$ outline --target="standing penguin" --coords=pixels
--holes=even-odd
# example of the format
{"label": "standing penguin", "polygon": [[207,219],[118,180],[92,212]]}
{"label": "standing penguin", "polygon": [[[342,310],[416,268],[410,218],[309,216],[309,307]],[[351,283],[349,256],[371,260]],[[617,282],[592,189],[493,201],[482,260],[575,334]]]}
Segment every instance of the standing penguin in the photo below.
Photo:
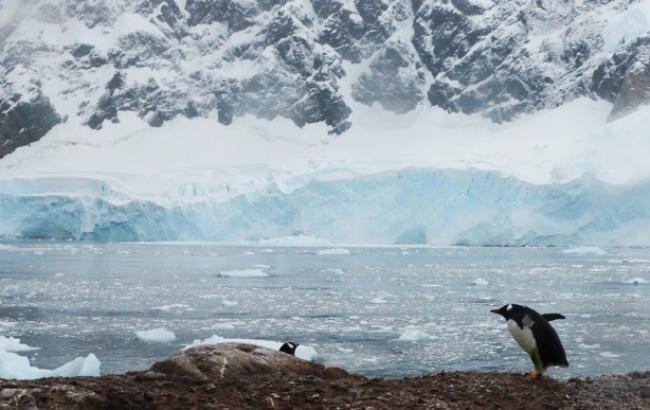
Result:
{"label": "standing penguin", "polygon": [[520,347],[529,354],[536,370],[528,375],[530,379],[540,379],[547,368],[553,366],[568,367],[565,351],[556,332],[549,322],[558,319],[566,319],[563,315],[555,313],[541,315],[530,307],[514,304],[509,304],[490,312],[503,316],[506,320],[508,328],[511,334]]}

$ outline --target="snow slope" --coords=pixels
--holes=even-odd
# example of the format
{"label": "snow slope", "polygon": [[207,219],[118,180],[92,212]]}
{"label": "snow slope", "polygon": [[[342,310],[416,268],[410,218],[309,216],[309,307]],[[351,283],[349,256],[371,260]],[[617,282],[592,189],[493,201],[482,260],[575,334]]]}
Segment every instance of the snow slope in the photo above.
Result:
{"label": "snow slope", "polygon": [[113,240],[210,240],[226,242],[257,241],[265,243],[274,238],[307,235],[334,243],[361,244],[417,243],[491,245],[650,245],[650,163],[646,160],[650,141],[645,125],[650,108],[643,108],[614,122],[606,122],[610,104],[584,99],[498,126],[483,118],[425,108],[408,115],[389,114],[376,107],[355,114],[355,127],[341,137],[328,136],[325,127],[314,125],[302,130],[284,119],[269,121],[247,118],[226,127],[210,120],[176,119],[157,129],[150,129],[136,116],[96,131],[59,125],[47,137],[6,157],[0,164],[0,234],[6,237]]}

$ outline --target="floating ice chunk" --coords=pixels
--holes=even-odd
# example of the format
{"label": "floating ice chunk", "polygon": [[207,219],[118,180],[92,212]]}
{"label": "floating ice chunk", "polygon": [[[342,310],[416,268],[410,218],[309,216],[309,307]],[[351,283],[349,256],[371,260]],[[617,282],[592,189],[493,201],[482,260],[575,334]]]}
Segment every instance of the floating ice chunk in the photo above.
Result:
{"label": "floating ice chunk", "polygon": [[205,294],[203,295],[199,295],[198,297],[202,299],[214,299],[222,297],[220,296],[222,295],[214,294]]}
{"label": "floating ice chunk", "polygon": [[322,249],[317,251],[316,254],[319,255],[323,256],[336,255],[350,255],[350,251],[348,249],[342,248],[331,248],[329,249]]}
{"label": "floating ice chunk", "polygon": [[418,329],[413,328],[405,329],[398,339],[398,340],[403,341],[413,341],[428,340],[433,338],[432,336]]}
{"label": "floating ice chunk", "polygon": [[373,304],[384,304],[388,302],[384,299],[377,297],[373,298],[368,301]]}
{"label": "floating ice chunk", "polygon": [[62,273],[58,272],[60,273],[55,273],[54,276],[57,277],[64,277],[65,275],[66,274]]}
{"label": "floating ice chunk", "polygon": [[578,247],[566,249],[560,251],[564,254],[569,255],[606,255],[607,253],[602,249],[598,247],[583,246],[582,247]]}
{"label": "floating ice chunk", "polygon": [[628,284],[634,285],[649,284],[650,282],[650,281],[647,280],[639,277],[635,277],[624,281],[623,283]]}
{"label": "floating ice chunk", "polygon": [[255,255],[255,252],[248,250],[246,251],[241,255],[246,256]]}
{"label": "floating ice chunk", "polygon": [[327,246],[331,245],[330,241],[325,240],[314,236],[301,234],[302,235],[296,235],[260,240],[256,243],[261,245],[282,246],[302,247],[315,246]]}
{"label": "floating ice chunk", "polygon": [[235,326],[233,324],[229,323],[219,323],[209,326],[209,329],[216,330],[234,330],[235,328]]}
{"label": "floating ice chunk", "polygon": [[[241,343],[254,345],[274,350],[279,350],[283,343],[274,341],[255,339],[228,339],[214,334],[212,337],[201,340],[199,339],[195,340],[190,344],[185,346],[184,350],[194,347],[207,345],[211,345],[225,343]],[[315,360],[318,356],[317,351],[312,347],[300,344],[296,350],[295,354],[298,358],[309,361]]]}
{"label": "floating ice chunk", "polygon": [[89,354],[86,358],[79,357],[70,362],[67,363],[53,371],[53,376],[68,377],[85,376],[96,377],[100,377],[100,369],[101,363],[94,354]]}
{"label": "floating ice chunk", "polygon": [[326,269],[322,269],[322,272],[332,273],[336,274],[341,275],[345,274],[345,271],[343,269],[337,268],[324,268]]}
{"label": "floating ice chunk", "polygon": [[4,328],[8,327],[12,327],[16,326],[16,322],[14,322],[4,321],[0,320],[0,327]]}
{"label": "floating ice chunk", "polygon": [[146,342],[167,343],[174,341],[177,338],[173,332],[163,328],[155,328],[150,330],[136,331],[135,333],[138,339]]}
{"label": "floating ice chunk", "polygon": [[600,356],[607,358],[617,358],[621,356],[620,354],[616,354],[608,351],[599,352]]}
{"label": "floating ice chunk", "polygon": [[236,301],[223,300],[222,303],[223,305],[229,307],[237,306],[240,304]]}
{"label": "floating ice chunk", "polygon": [[480,278],[478,278],[473,281],[473,283],[474,285],[479,286],[485,286],[489,285],[489,282],[487,280]]}
{"label": "floating ice chunk", "polygon": [[53,370],[42,369],[31,366],[29,358],[21,356],[17,354],[0,349],[0,378],[5,379],[35,379],[49,377],[64,377],[87,376],[99,377],[100,373],[100,362],[95,355],[91,354],[84,358],[79,357]]}
{"label": "floating ice chunk", "polygon": [[255,268],[249,269],[233,270],[225,271],[221,271],[219,276],[233,278],[257,278],[268,277],[268,274],[261,269]]}
{"label": "floating ice chunk", "polygon": [[597,344],[592,344],[580,343],[579,346],[582,349],[598,349],[600,348],[600,344],[596,343]]}
{"label": "floating ice chunk", "polygon": [[253,268],[264,269],[269,269],[272,267],[269,265],[261,264],[260,264],[253,265]]}
{"label": "floating ice chunk", "polygon": [[9,352],[14,352],[14,353],[31,351],[38,350],[40,348],[30,346],[26,344],[21,343],[20,339],[11,337],[0,336],[0,349]]}
{"label": "floating ice chunk", "polygon": [[183,309],[188,310],[190,309],[190,306],[186,304],[170,304],[161,306],[155,307],[151,309],[164,311],[166,312],[172,310],[179,310]]}

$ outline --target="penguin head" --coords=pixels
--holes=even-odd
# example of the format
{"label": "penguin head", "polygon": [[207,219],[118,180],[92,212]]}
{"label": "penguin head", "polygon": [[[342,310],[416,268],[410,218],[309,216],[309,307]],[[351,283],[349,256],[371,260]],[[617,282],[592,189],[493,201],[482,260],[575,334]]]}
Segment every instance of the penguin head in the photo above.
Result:
{"label": "penguin head", "polygon": [[491,312],[499,315],[503,316],[506,320],[519,318],[524,316],[526,308],[524,306],[515,304],[507,304],[498,309],[491,310]]}
{"label": "penguin head", "polygon": [[285,353],[292,355],[295,355],[295,351],[299,345],[298,343],[290,342],[286,342],[280,347],[279,351]]}

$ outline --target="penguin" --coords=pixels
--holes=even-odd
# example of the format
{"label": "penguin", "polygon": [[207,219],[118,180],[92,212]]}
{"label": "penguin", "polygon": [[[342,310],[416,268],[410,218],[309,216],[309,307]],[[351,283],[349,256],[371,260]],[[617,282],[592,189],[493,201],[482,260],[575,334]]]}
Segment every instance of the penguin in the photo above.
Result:
{"label": "penguin", "polygon": [[295,354],[296,350],[299,345],[299,344],[292,342],[286,342],[280,347],[279,351],[290,355],[295,356]]}
{"label": "penguin", "polygon": [[523,350],[528,352],[536,370],[528,374],[529,378],[535,380],[541,379],[546,369],[551,366],[567,367],[569,366],[564,349],[556,332],[549,322],[558,319],[566,319],[563,315],[557,313],[541,314],[529,307],[515,304],[509,304],[497,309],[491,310],[491,312],[502,316],[506,319],[508,329],[515,340]]}

